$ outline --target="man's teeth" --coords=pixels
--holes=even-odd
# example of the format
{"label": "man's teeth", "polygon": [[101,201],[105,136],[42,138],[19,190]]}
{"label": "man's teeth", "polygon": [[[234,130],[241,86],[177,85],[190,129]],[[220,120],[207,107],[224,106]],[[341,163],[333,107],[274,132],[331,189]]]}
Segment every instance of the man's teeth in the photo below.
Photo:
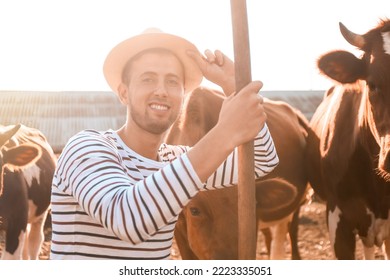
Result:
{"label": "man's teeth", "polygon": [[168,110],[168,106],[157,104],[152,104],[151,107],[152,109],[161,110]]}

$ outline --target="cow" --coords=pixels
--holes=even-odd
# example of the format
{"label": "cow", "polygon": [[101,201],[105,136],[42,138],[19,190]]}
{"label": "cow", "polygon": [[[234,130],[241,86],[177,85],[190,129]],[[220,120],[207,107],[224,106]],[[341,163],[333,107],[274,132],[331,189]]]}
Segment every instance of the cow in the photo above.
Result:
{"label": "cow", "polygon": [[[257,222],[257,228],[262,229],[266,237],[273,237],[267,241],[267,246],[271,259],[285,259],[285,243],[286,235],[290,232],[293,259],[300,259],[297,241],[299,210],[300,206],[306,199],[307,183],[306,171],[304,167],[304,152],[306,144],[306,130],[308,126],[308,122],[303,115],[299,113],[286,103],[265,99],[264,105],[267,116],[267,123],[274,141],[279,158],[279,164],[271,173],[264,177],[256,180]],[[227,188],[198,193],[181,212],[175,230],[175,239],[183,259],[238,259],[238,224],[237,201],[237,186]],[[196,89],[186,97],[183,111],[180,117],[169,131],[166,142],[170,144],[194,145],[202,137],[217,123],[219,113],[224,97],[220,92],[207,88],[201,87]]]}
{"label": "cow", "polygon": [[0,128],[0,215],[2,223],[0,226],[5,232],[5,245],[3,249],[1,259],[38,259],[41,247],[44,240],[44,225],[50,206],[51,184],[56,164],[56,158],[54,153],[43,134],[39,130],[18,124],[20,125],[2,126]]}
{"label": "cow", "polygon": [[[375,245],[390,244],[390,219],[389,215],[390,205],[390,20],[383,20],[377,26],[363,35],[352,33],[340,22],[340,30],[343,36],[348,42],[362,51],[362,56],[358,57],[351,53],[343,50],[335,50],[320,56],[317,63],[322,74],[334,80],[335,84],[326,91],[323,101],[316,110],[310,122],[307,141],[307,165],[309,181],[316,194],[326,202],[326,215],[330,240],[336,259],[355,259],[356,237],[360,237],[365,249],[365,259],[374,259]],[[386,256],[390,256],[390,247],[386,246]]]}

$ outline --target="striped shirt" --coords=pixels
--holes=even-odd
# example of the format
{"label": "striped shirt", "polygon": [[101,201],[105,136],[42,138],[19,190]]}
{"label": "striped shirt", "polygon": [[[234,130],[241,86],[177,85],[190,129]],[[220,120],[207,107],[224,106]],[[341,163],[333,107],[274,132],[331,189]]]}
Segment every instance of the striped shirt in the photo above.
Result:
{"label": "striped shirt", "polygon": [[[52,186],[52,228],[51,259],[169,259],[176,221],[182,209],[199,191],[216,189],[237,184],[237,148],[205,183],[201,182],[186,154],[190,147],[162,144],[159,150],[160,161],[156,161],[143,157],[127,147],[114,130],[100,132],[92,130],[85,130],[72,137],[68,142],[59,158]],[[274,144],[266,124],[255,140],[255,173],[258,178],[272,171],[279,162]]]}

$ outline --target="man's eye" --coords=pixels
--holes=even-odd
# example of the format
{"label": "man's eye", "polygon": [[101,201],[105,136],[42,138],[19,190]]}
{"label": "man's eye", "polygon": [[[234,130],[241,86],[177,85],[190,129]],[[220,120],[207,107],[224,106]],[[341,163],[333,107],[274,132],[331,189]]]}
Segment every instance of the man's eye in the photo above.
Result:
{"label": "man's eye", "polygon": [[179,82],[177,80],[173,79],[169,80],[168,81],[168,85],[173,86],[178,86],[179,84]]}
{"label": "man's eye", "polygon": [[141,82],[146,83],[153,83],[153,79],[151,78],[145,78],[141,80],[143,81]]}

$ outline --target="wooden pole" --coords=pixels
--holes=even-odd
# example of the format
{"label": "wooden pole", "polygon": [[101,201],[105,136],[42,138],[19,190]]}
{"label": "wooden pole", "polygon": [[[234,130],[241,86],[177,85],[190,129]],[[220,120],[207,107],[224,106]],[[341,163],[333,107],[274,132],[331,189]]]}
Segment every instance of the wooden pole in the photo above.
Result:
{"label": "wooden pole", "polygon": [[[238,257],[242,260],[256,259],[256,246],[257,242],[256,221],[255,179],[254,174],[254,149],[253,140],[238,147]],[[236,92],[239,91],[251,81],[251,71],[250,56],[249,37],[247,15],[246,0],[231,0],[231,7],[233,34],[234,52],[235,70]]]}

